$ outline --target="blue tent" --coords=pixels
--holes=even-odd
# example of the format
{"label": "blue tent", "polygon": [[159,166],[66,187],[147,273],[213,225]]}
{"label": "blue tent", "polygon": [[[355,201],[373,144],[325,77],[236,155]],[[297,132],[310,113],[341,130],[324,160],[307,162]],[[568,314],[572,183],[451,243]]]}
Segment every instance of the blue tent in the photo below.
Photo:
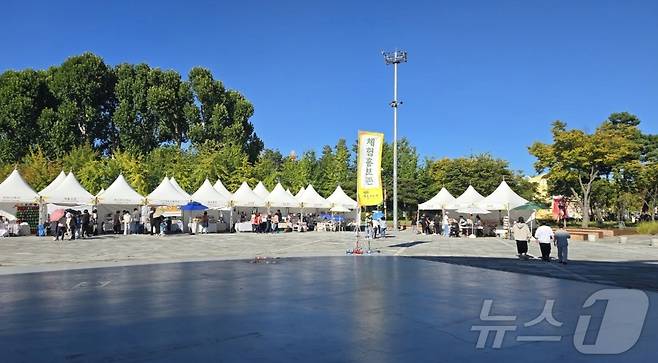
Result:
{"label": "blue tent", "polygon": [[205,210],[209,209],[209,208],[202,204],[197,202],[191,202],[181,207],[181,210],[188,211],[196,211]]}

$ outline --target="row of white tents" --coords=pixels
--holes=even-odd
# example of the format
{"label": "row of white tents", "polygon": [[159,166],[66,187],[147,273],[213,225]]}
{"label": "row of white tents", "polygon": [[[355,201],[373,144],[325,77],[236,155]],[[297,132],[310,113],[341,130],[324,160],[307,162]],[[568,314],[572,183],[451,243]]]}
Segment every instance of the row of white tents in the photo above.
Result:
{"label": "row of white tents", "polygon": [[524,205],[529,202],[520,196],[512,190],[506,182],[502,181],[500,185],[487,197],[482,196],[476,189],[470,186],[457,198],[453,197],[449,191],[443,188],[433,197],[429,200],[418,205],[418,210],[456,210],[463,213],[480,214],[485,214],[492,210],[499,211],[508,211]]}
{"label": "row of white tents", "polygon": [[339,185],[328,198],[324,198],[310,185],[302,189],[295,195],[278,183],[270,193],[260,181],[253,190],[244,181],[234,193],[229,192],[219,180],[213,185],[207,180],[192,194],[187,193],[174,178],[165,177],[159,185],[147,196],[143,196],[134,190],[121,174],[109,187],[94,195],[88,192],[77,180],[72,172],[67,174],[62,171],[50,184],[38,193],[24,181],[18,170],[14,170],[0,185],[0,208],[21,203],[30,203],[68,205],[140,205],[163,206],[181,206],[193,202],[197,202],[211,209],[224,209],[232,207],[322,209],[338,212],[346,212],[357,207],[357,202],[348,196]]}

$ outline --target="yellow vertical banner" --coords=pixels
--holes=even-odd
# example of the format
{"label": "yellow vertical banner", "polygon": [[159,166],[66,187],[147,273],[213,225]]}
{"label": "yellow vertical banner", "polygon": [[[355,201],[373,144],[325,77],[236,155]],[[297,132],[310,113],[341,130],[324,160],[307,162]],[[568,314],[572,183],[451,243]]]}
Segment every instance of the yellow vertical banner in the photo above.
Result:
{"label": "yellow vertical banner", "polygon": [[384,139],[384,134],[375,132],[359,131],[358,138],[357,177],[357,190],[358,204],[362,206],[380,205],[383,201],[383,195],[381,173],[381,169],[382,151]]}

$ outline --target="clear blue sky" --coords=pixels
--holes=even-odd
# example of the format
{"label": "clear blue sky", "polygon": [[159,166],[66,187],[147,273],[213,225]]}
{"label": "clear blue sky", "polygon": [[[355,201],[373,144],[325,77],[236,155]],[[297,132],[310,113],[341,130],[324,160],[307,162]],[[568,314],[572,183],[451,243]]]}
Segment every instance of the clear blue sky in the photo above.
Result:
{"label": "clear blue sky", "polygon": [[628,111],[638,115],[646,132],[658,133],[658,1],[551,0],[487,1],[250,1],[52,1],[6,0],[0,4],[0,69],[44,68],[61,62],[68,56],[91,50],[109,63],[140,62],[186,74],[192,66],[207,66],[227,86],[241,91],[256,105],[253,121],[266,146],[284,152],[317,149],[342,137],[354,141],[358,129],[383,131],[390,139],[392,132],[392,112],[388,104],[392,97],[392,68],[385,66],[380,51],[401,48],[409,51],[409,62],[400,67],[400,94],[401,100],[399,134],[410,139],[422,156],[449,157],[485,152],[509,160],[513,168],[531,172],[533,160],[525,148],[536,140],[548,141],[550,124],[555,118],[591,131],[611,112]]}

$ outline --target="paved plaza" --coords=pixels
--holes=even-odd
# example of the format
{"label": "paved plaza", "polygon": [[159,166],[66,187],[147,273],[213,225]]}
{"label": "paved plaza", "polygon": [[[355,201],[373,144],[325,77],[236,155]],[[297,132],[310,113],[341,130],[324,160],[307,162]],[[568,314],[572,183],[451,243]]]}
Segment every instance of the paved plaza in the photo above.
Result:
{"label": "paved plaza", "polygon": [[[571,263],[565,266],[538,260],[522,261],[515,258],[515,243],[497,238],[453,239],[402,232],[397,236],[373,241],[371,256],[346,256],[345,251],[353,246],[353,233],[308,232],[273,235],[231,234],[152,236],[106,236],[85,240],[55,242],[48,238],[24,237],[0,239],[0,353],[6,362],[151,362],[210,361],[249,362],[371,362],[512,361],[553,362],[561,358],[573,362],[645,362],[658,353],[658,283],[658,247],[650,246],[647,237],[633,237],[623,246],[615,239],[592,242],[572,242],[570,250]],[[632,306],[634,299],[624,296],[623,316],[609,316],[607,304],[586,305],[594,294],[614,292],[626,287],[642,289],[648,306],[639,326],[630,323],[630,315],[643,309]],[[588,347],[618,348],[636,330],[638,340],[620,354],[588,354]],[[553,323],[532,324],[550,301]],[[483,337],[482,329],[503,325],[508,329],[497,344],[494,331]],[[483,320],[483,315],[513,319],[509,322]],[[531,245],[530,254],[539,254],[537,245]],[[582,328],[583,315],[592,319]]]}
{"label": "paved plaza", "polygon": [[[125,236],[107,235],[86,240],[62,241],[55,242],[51,238],[25,237],[7,238],[0,240],[0,274],[7,274],[93,267],[103,267],[188,261],[252,259],[258,256],[269,257],[302,257],[345,256],[345,251],[353,247],[356,236],[351,232],[307,232],[303,233],[284,233],[271,235],[244,233],[239,234],[175,235],[160,237],[143,235]],[[572,241],[569,248],[569,257],[572,262],[566,266],[554,263],[548,264],[537,260],[520,261],[515,257],[516,249],[514,241],[496,238],[446,238],[434,235],[420,235],[410,231],[402,231],[397,236],[372,240],[371,245],[374,255],[389,256],[405,256],[492,269],[644,289],[658,290],[658,247],[650,246],[650,239],[646,236],[629,236],[626,244],[620,244],[618,238],[603,239],[596,242]],[[530,245],[530,254],[540,255],[539,248],[536,243]],[[362,239],[362,244],[367,245],[366,241]],[[556,256],[555,247],[552,255]]]}

